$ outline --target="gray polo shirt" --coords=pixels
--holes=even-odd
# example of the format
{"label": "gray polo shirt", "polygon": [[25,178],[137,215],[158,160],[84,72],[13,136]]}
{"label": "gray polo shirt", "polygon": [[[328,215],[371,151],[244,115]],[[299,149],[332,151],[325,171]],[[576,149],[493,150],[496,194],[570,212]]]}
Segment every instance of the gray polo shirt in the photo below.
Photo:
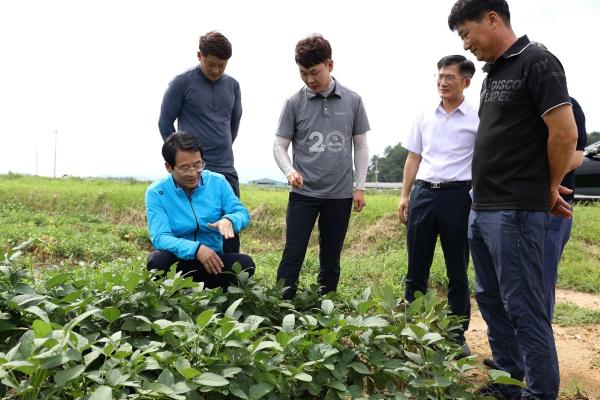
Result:
{"label": "gray polo shirt", "polygon": [[334,199],[351,198],[353,193],[352,136],[366,133],[370,128],[363,102],[358,94],[344,87],[336,81],[334,91],[327,97],[316,94],[304,87],[286,101],[281,114],[276,134],[292,140],[293,166],[303,177],[303,187],[299,189],[292,188],[294,192],[312,197]]}

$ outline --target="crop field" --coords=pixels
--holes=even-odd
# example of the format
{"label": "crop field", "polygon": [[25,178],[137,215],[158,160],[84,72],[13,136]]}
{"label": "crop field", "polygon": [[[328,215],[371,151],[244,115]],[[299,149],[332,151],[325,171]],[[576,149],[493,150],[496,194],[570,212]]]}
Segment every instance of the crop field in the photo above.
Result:
{"label": "crop field", "polygon": [[[317,231],[313,234],[301,276],[302,290],[293,303],[282,301],[274,279],[284,241],[287,191],[241,186],[242,199],[252,214],[251,226],[241,234],[242,252],[252,255],[258,267],[254,281],[240,274],[241,287],[227,291],[205,289],[178,274],[158,275],[145,270],[145,260],[151,248],[147,233],[143,197],[148,183],[93,179],[59,179],[6,175],[0,177],[0,372],[0,389],[5,398],[40,399],[179,399],[422,398],[472,398],[473,384],[484,375],[501,383],[510,379],[495,371],[484,371],[475,359],[453,360],[459,350],[451,339],[459,321],[448,315],[444,303],[435,293],[442,293],[447,282],[441,249],[437,248],[431,275],[431,286],[437,288],[408,307],[401,298],[406,267],[405,237],[396,215],[397,191],[367,192],[367,206],[362,213],[353,213],[342,256],[342,274],[338,293],[323,299],[314,295],[318,260]],[[559,270],[558,287],[593,294],[600,293],[600,206],[576,205],[574,228]],[[573,307],[558,305],[556,320],[563,324],[599,323],[600,313],[588,312],[573,318]]]}

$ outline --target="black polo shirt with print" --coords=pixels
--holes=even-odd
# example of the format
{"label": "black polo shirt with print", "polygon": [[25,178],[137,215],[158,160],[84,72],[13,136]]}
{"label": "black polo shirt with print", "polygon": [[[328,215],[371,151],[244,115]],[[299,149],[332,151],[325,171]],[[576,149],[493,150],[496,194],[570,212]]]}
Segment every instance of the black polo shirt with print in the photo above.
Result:
{"label": "black polo shirt with print", "polygon": [[516,41],[506,52],[493,63],[486,64],[483,69],[488,73],[482,86],[479,112],[480,122],[476,139],[472,167],[473,192],[474,198],[472,209],[477,210],[515,210],[548,211],[550,207],[549,172],[547,149],[548,130],[542,118],[548,112],[556,107],[570,102],[564,70],[559,60],[544,48],[531,43],[526,35]]}

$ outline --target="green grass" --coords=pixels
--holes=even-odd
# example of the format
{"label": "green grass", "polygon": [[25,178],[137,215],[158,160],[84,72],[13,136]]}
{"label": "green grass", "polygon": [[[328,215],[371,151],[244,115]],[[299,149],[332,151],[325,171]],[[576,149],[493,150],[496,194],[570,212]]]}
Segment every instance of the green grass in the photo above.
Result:
{"label": "green grass", "polygon": [[555,324],[569,326],[587,324],[600,324],[600,311],[591,310],[579,307],[575,305],[564,303],[559,303],[556,305],[553,323]]}
{"label": "green grass", "polygon": [[[146,257],[150,248],[146,229],[144,196],[148,182],[120,181],[101,179],[56,179],[3,174],[0,178],[0,250],[4,251],[29,238],[42,238],[42,243],[32,245],[29,250],[43,264],[89,261],[106,262],[123,258]],[[353,213],[342,256],[341,295],[350,297],[361,291],[364,287],[388,284],[398,291],[402,291],[406,265],[405,231],[398,221],[396,214],[398,191],[368,191],[366,195],[367,207],[360,213]],[[242,186],[242,200],[252,213],[251,227],[242,233],[242,251],[253,256],[258,266],[256,275],[259,281],[270,284],[274,282],[285,238],[285,215],[288,194],[286,190]],[[559,287],[600,294],[600,205],[578,205],[572,234],[559,269]],[[314,230],[301,276],[301,284],[307,285],[315,282],[318,265],[317,229]],[[431,285],[443,289],[447,283],[443,256],[439,244],[435,253],[431,274]],[[473,289],[473,267],[470,263],[469,274]]]}

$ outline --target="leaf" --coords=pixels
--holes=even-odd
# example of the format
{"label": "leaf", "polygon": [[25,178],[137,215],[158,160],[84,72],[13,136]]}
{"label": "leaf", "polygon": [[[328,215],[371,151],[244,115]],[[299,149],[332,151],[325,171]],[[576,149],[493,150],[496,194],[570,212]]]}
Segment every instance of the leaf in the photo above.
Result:
{"label": "leaf", "polygon": [[280,352],[284,352],[282,346],[278,343],[274,341],[261,341],[255,348],[252,352],[253,354],[259,351],[266,349],[274,349]]}
{"label": "leaf", "polygon": [[424,343],[430,344],[443,340],[443,338],[439,333],[435,332],[425,334],[421,339],[421,342],[426,342]]}
{"label": "leaf", "polygon": [[157,380],[157,382],[168,387],[169,387],[173,386],[174,382],[174,377],[172,373],[167,369],[166,369],[162,371]]}
{"label": "leaf", "polygon": [[323,342],[327,344],[334,344],[337,340],[338,333],[336,331],[332,331],[322,336],[322,338]]}
{"label": "leaf", "polygon": [[250,325],[251,330],[256,330],[265,319],[265,318],[260,316],[254,315],[249,315],[244,322]]}
{"label": "leaf", "polygon": [[362,326],[367,327],[385,327],[389,325],[387,321],[380,317],[376,316],[372,316],[364,319]]}
{"label": "leaf", "polygon": [[165,319],[161,319],[154,321],[153,326],[154,328],[158,327],[159,330],[164,330],[172,326],[173,324],[174,323],[170,321]]}
{"label": "leaf", "polygon": [[226,378],[231,378],[235,376],[237,374],[243,371],[241,370],[243,369],[236,367],[229,367],[231,368],[226,368],[222,371],[222,375]]}
{"label": "leaf", "polygon": [[61,273],[54,276],[47,280],[45,284],[46,288],[50,289],[67,281],[70,277],[71,276],[67,273]]}
{"label": "leaf", "polygon": [[131,293],[134,293],[135,289],[140,281],[140,275],[134,272],[129,272],[126,277],[126,279],[124,283],[124,287]]}
{"label": "leaf", "polygon": [[35,315],[42,320],[46,322],[50,322],[47,313],[39,307],[37,306],[30,306],[23,311],[28,312]]}
{"label": "leaf", "polygon": [[294,330],[295,326],[295,315],[293,314],[289,314],[284,317],[282,324],[282,330],[286,332],[290,332]]}
{"label": "leaf", "polygon": [[331,380],[324,383],[324,386],[327,386],[332,388],[338,391],[345,392],[346,390],[346,386],[342,383],[337,380]]}
{"label": "leaf", "polygon": [[370,301],[365,301],[361,303],[358,304],[357,309],[361,315],[367,313],[368,310],[377,305],[377,302],[372,300],[368,300]]}
{"label": "leaf", "polygon": [[309,375],[303,372],[302,372],[295,375],[294,378],[295,379],[306,382],[310,382],[312,381],[312,377]]}
{"label": "leaf", "polygon": [[18,295],[13,297],[10,301],[13,302],[19,306],[23,306],[23,305],[33,301],[38,301],[46,299],[46,297],[42,295],[36,294],[21,294],[23,295]]}
{"label": "leaf", "polygon": [[84,361],[84,363],[86,366],[88,365],[99,357],[101,353],[98,351],[94,349],[83,357]]}
{"label": "leaf", "polygon": [[92,308],[75,317],[75,318],[65,325],[63,329],[66,331],[70,331],[72,329],[77,325],[90,316],[97,313],[99,310],[96,308]]}
{"label": "leaf", "polygon": [[196,369],[192,367],[188,367],[190,368],[185,368],[181,371],[180,372],[184,378],[188,379],[192,379],[199,375],[200,375],[201,372]]}
{"label": "leaf", "polygon": [[328,299],[324,299],[321,304],[321,310],[322,310],[324,314],[329,315],[332,313],[335,306],[332,300]]}
{"label": "leaf", "polygon": [[57,372],[54,376],[54,380],[58,386],[64,386],[65,383],[78,377],[85,371],[85,365],[76,365],[76,366]]}
{"label": "leaf", "polygon": [[33,322],[32,327],[35,334],[36,338],[41,338],[48,337],[52,332],[52,327],[50,323],[39,319],[38,319]]}
{"label": "leaf", "polygon": [[263,397],[272,391],[274,387],[271,384],[263,382],[263,383],[256,384],[251,386],[249,391],[250,399],[255,400],[259,399]]}
{"label": "leaf", "polygon": [[112,392],[112,388],[107,386],[99,386],[90,397],[89,400],[111,400],[113,399]]}
{"label": "leaf", "polygon": [[221,376],[210,372],[206,372],[194,379],[195,383],[206,386],[215,387],[225,386],[229,384],[228,380]]}
{"label": "leaf", "polygon": [[120,368],[116,369],[113,369],[108,372],[106,382],[112,386],[120,386],[124,384],[129,378],[131,374],[127,374]]}
{"label": "leaf", "polygon": [[234,315],[235,311],[239,305],[243,300],[243,298],[241,298],[237,300],[230,305],[225,312],[225,317],[234,318]]}
{"label": "leaf", "polygon": [[494,383],[505,384],[516,385],[522,387],[526,387],[526,385],[521,381],[511,378],[509,372],[498,370],[492,369],[488,371],[491,378]]}
{"label": "leaf", "polygon": [[359,373],[365,375],[371,374],[371,372],[367,366],[361,363],[355,362],[354,362],[349,365],[350,368]]}
{"label": "leaf", "polygon": [[[236,386],[231,386],[230,389],[231,394],[232,394],[237,397],[245,400],[249,399],[248,395],[240,388]],[[233,286],[228,287],[231,289],[232,287]]]}
{"label": "leaf", "polygon": [[215,314],[214,311],[209,309],[202,312],[196,319],[196,324],[202,329],[210,322],[214,314]]}
{"label": "leaf", "polygon": [[118,319],[121,315],[121,313],[119,309],[113,306],[110,306],[103,309],[102,312],[103,317],[105,318],[107,322],[112,323]]}

